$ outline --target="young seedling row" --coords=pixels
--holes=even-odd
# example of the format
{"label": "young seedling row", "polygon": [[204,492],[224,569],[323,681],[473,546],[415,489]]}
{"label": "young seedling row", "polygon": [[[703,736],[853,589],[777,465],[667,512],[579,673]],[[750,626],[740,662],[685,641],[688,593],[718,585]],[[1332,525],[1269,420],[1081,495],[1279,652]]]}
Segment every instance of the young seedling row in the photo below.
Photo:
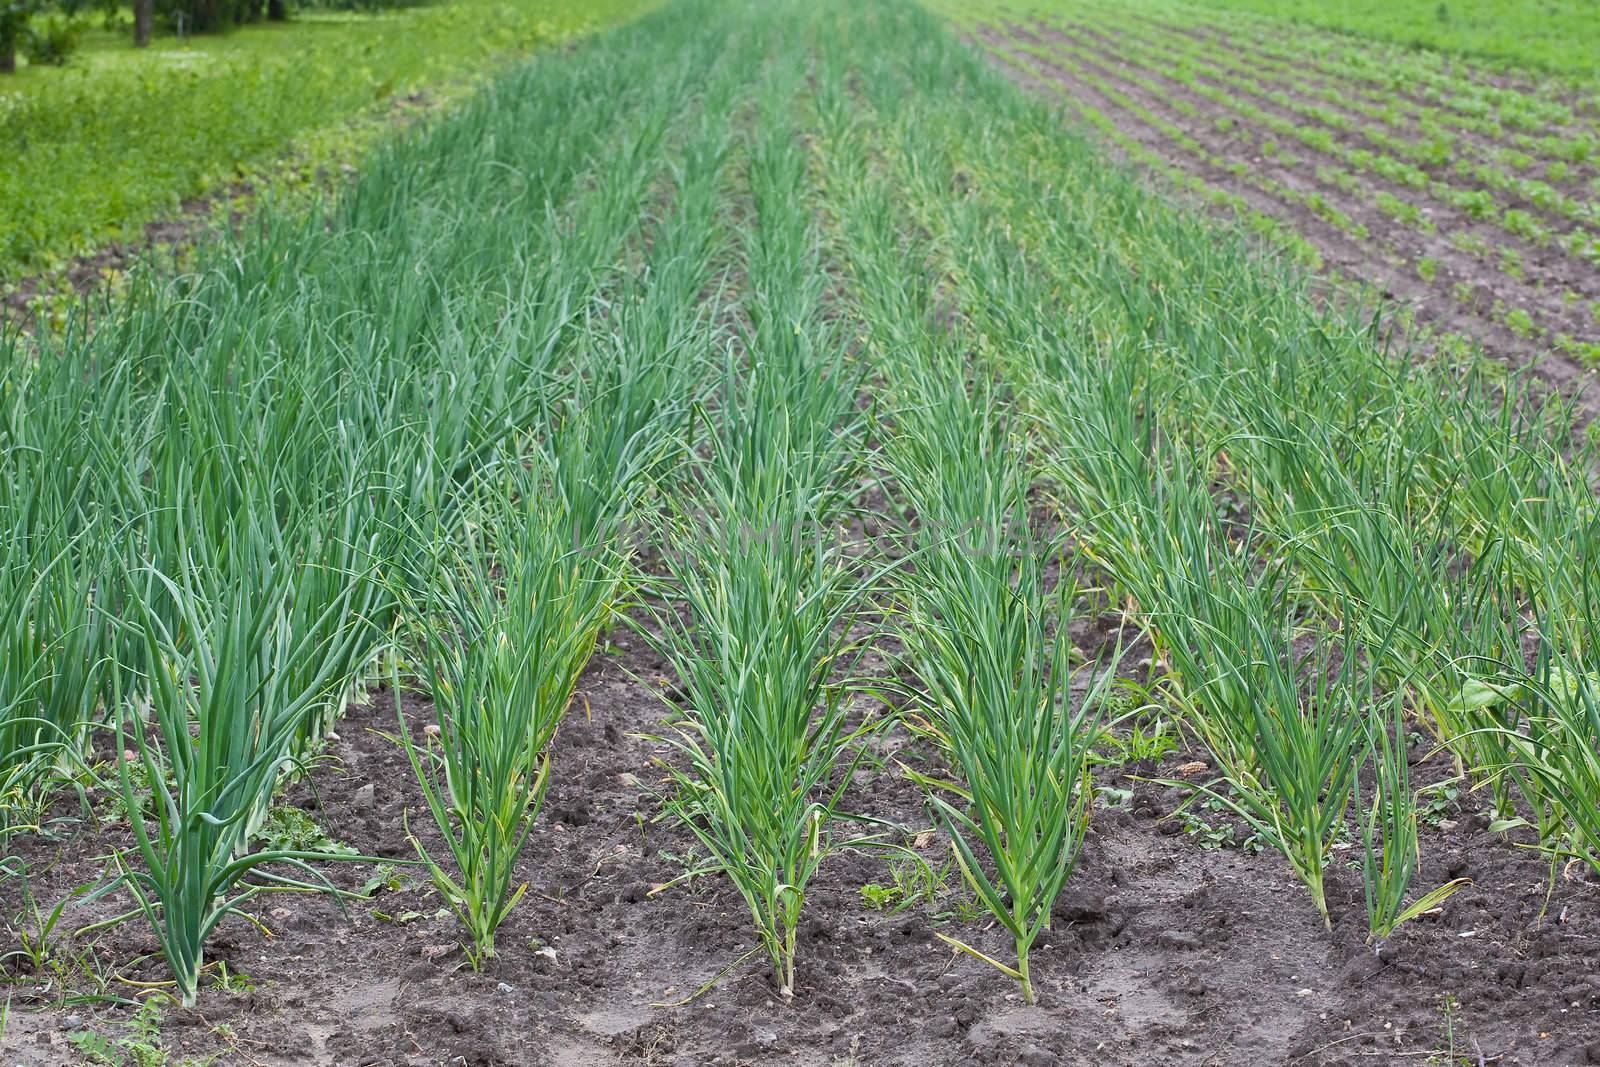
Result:
{"label": "young seedling row", "polygon": [[[1585,368],[1595,359],[1599,302],[1593,284],[1597,243],[1593,123],[1574,114],[1555,86],[1511,90],[1474,81],[1469,73],[1419,70],[1410,81],[1317,57],[1363,54],[1311,36],[1313,77],[1307,78],[1305,53],[1287,50],[1248,20],[1224,23],[1197,7],[1156,3],[1141,5],[1131,14],[1091,2],[957,13],[1004,66],[1083,113],[1131,157],[1165,170],[1169,163],[1209,201],[1275,219],[1277,226],[1257,225],[1270,239],[1341,273],[1415,305],[1448,350],[1468,347],[1467,335],[1510,353],[1555,352]],[[1420,63],[1408,53],[1394,61],[1407,70]]]}

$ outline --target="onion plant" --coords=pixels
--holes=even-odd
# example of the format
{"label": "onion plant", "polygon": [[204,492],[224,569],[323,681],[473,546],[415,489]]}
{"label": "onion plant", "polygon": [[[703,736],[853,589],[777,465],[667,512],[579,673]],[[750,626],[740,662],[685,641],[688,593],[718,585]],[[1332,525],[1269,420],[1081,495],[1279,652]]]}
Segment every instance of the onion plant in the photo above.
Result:
{"label": "onion plant", "polygon": [[[1135,394],[1113,373],[1097,384],[1076,378],[1086,395],[1062,402],[1070,416],[1050,423],[1072,443],[1051,466],[1075,513],[1091,519],[1082,530],[1085,548],[1131,596],[1170,674],[1167,690],[1185,713],[1185,721],[1212,751],[1228,787],[1201,789],[1245,820],[1265,841],[1279,849],[1308,888],[1320,915],[1330,924],[1322,880],[1329,849],[1343,827],[1365,739],[1365,716],[1374,690],[1370,654],[1360,637],[1375,628],[1354,624],[1333,635],[1313,635],[1309,652],[1297,652],[1298,618],[1303,610],[1292,553],[1257,567],[1253,531],[1230,529],[1220,520],[1209,490],[1207,449],[1160,445],[1138,431],[1142,414]],[[1355,620],[1355,605],[1340,605]]]}
{"label": "onion plant", "polygon": [[107,653],[106,622],[94,594],[103,568],[93,538],[101,532],[93,526],[73,537],[58,528],[36,538],[25,537],[17,525],[0,550],[0,678],[0,834],[33,822],[47,798],[50,777],[68,772],[82,757],[91,726],[96,724]]}
{"label": "onion plant", "polygon": [[[118,761],[120,786],[134,839],[134,849],[116,852],[122,883],[155,931],[183,1004],[193,1004],[204,965],[205,942],[217,925],[261,892],[277,888],[332,888],[306,861],[316,855],[280,849],[252,851],[251,830],[259,821],[282,774],[298,765],[292,752],[308,721],[322,714],[322,704],[344,690],[351,645],[361,640],[362,627],[345,599],[326,603],[317,615],[291,622],[302,567],[285,537],[258,516],[242,515],[223,557],[199,548],[169,573],[145,565],[128,574],[134,616],[125,623],[142,642],[142,694],[128,694],[118,705],[114,722],[118,752],[132,748],[153,796],[146,811],[129,760]],[[288,867],[288,875],[267,868]]]}
{"label": "onion plant", "polygon": [[705,364],[686,349],[701,338],[700,322],[689,312],[705,285],[712,246],[689,232],[706,222],[708,192],[722,164],[715,148],[729,133],[726,123],[709,125],[690,151],[697,164],[685,176],[683,213],[658,235],[666,282],[650,287],[623,286],[604,322],[589,323],[574,344],[576,365],[567,398],[548,397],[535,420],[537,438],[482,473],[448,514],[428,565],[406,577],[409,628],[419,652],[422,682],[432,698],[435,731],[418,742],[407,727],[397,686],[401,737],[448,855],[434,855],[413,835],[422,862],[469,934],[468,957],[479,968],[493,956],[495,933],[527,888],[513,885],[517,864],[539,813],[550,770],[549,747],[601,631],[630,586],[627,524],[684,445],[687,416],[702,387]]}
{"label": "onion plant", "polygon": [[398,680],[395,687],[399,735],[444,845],[433,852],[414,833],[410,838],[435,885],[468,932],[467,955],[476,969],[494,956],[496,931],[524,895],[527,885],[513,886],[518,861],[541,808],[550,769],[549,745],[572,700],[575,686],[611,613],[619,579],[620,560],[605,538],[575,527],[573,514],[551,488],[552,473],[538,462],[492,470],[477,491],[462,535],[441,546],[434,566],[409,606],[408,628],[416,646],[422,682],[431,697],[434,728],[418,740],[407,722]]}
{"label": "onion plant", "polygon": [[[1364,625],[1367,650],[1384,649],[1385,660],[1372,665],[1383,685],[1414,688],[1423,720],[1455,755],[1459,769],[1488,770],[1476,724],[1454,698],[1479,662],[1497,662],[1520,644],[1516,592],[1508,585],[1506,538],[1479,539],[1476,557],[1466,558],[1446,539],[1448,488],[1441,492],[1426,455],[1408,451],[1403,441],[1387,437],[1368,443],[1354,429],[1333,424],[1321,413],[1298,408],[1260,374],[1235,385],[1217,405],[1228,408],[1231,423],[1253,428],[1226,438],[1227,457],[1248,500],[1254,531],[1263,541],[1260,552],[1292,552],[1300,583],[1332,626]],[[1359,604],[1354,616],[1341,617],[1340,608]]]}
{"label": "onion plant", "polygon": [[[1076,591],[1057,539],[1036,533],[1030,511],[1028,466],[993,384],[982,372],[972,376],[949,344],[920,334],[917,315],[900,315],[908,343],[885,352],[884,376],[893,426],[884,433],[882,455],[894,491],[916,519],[909,536],[907,566],[897,577],[895,629],[910,673],[919,685],[912,698],[911,728],[933,742],[950,772],[908,770],[950,836],[956,861],[977,897],[1012,939],[1015,967],[943,934],[937,935],[1018,980],[1025,1002],[1035,1002],[1029,956],[1072,870],[1087,829],[1092,791],[1087,762],[1112,672],[1100,671],[1081,698],[1074,692],[1071,641],[1066,637]],[[895,297],[874,297],[887,310]]]}
{"label": "onion plant", "polygon": [[[53,786],[78,774],[93,727],[101,725],[112,647],[104,599],[113,526],[93,503],[92,448],[83,441],[84,429],[76,404],[89,392],[70,366],[38,365],[6,354],[7,330],[0,325],[0,620],[0,772],[0,835],[34,824],[47,806]],[[57,390],[63,395],[58,403],[37,402]]]}
{"label": "onion plant", "polygon": [[665,764],[676,790],[666,800],[667,809],[686,825],[743,897],[782,996],[793,997],[796,980],[796,935],[810,882],[822,861],[839,846],[834,826],[861,740],[874,724],[852,722],[848,670],[853,661],[850,628],[864,591],[856,565],[803,494],[795,492],[761,512],[760,519],[742,514],[732,499],[714,492],[702,517],[680,516],[666,557],[667,593],[684,610],[658,612],[656,645],[679,679],[669,742],[678,758]]}
{"label": "onion plant", "polygon": [[1087,830],[1092,792],[1087,756],[1097,734],[1112,673],[1100,670],[1082,696],[1074,693],[1071,646],[1063,626],[1071,618],[1073,591],[1069,583],[1047,593],[1043,588],[1044,559],[1034,554],[1015,561],[1011,575],[978,565],[937,566],[923,554],[899,634],[924,692],[912,727],[935,742],[954,774],[912,772],[952,839],[958,864],[980,901],[1012,939],[1017,963],[1012,968],[945,934],[937,935],[1016,979],[1027,1004],[1035,1000],[1029,960],[1031,946],[1050,923],[1052,909],[1074,867]]}
{"label": "onion plant", "polygon": [[1496,774],[1513,788],[1525,804],[1524,815],[1506,812],[1493,826],[1503,831],[1530,823],[1538,832],[1538,844],[1556,860],[1577,860],[1600,873],[1600,674],[1591,651],[1576,652],[1574,642],[1588,640],[1587,632],[1580,638],[1571,622],[1541,619],[1541,641],[1532,667],[1516,662],[1504,663],[1491,679],[1481,679],[1463,696],[1481,711],[1484,723],[1480,729],[1496,753]]}
{"label": "onion plant", "polygon": [[1440,905],[1457,891],[1470,884],[1470,880],[1457,878],[1406,902],[1419,859],[1415,795],[1411,788],[1406,744],[1406,720],[1403,700],[1397,695],[1389,699],[1390,713],[1386,718],[1373,714],[1367,721],[1375,784],[1370,802],[1362,812],[1360,800],[1360,781],[1356,782],[1356,799],[1361,832],[1364,899],[1368,918],[1369,940],[1380,948],[1400,925]]}
{"label": "onion plant", "polygon": [[[725,35],[702,33],[706,3],[621,29],[602,45],[513,71],[450,117],[380,149],[336,205],[304,213],[267,209],[256,224],[196,248],[193,272],[174,278],[145,272],[93,324],[24,335],[0,322],[0,606],[0,789],[18,797],[108,707],[121,742],[139,755],[120,775],[129,800],[135,775],[153,783],[154,805],[132,811],[136,844],[121,856],[125,884],[160,933],[183,996],[193,997],[208,931],[262,888],[283,883],[274,859],[311,885],[303,857],[252,852],[252,832],[284,772],[304,767],[394,624],[394,591],[422,601],[417,531],[459,530],[481,474],[531,431],[557,466],[541,487],[566,530],[546,576],[588,596],[587,568],[599,568],[602,603],[618,596],[610,552],[630,500],[648,493],[700,388],[710,317],[720,314],[712,268],[726,253],[724,169],[736,131],[736,104],[766,57],[756,34],[730,50]],[[593,644],[588,620],[560,639]],[[515,667],[486,653],[485,670]]]}
{"label": "onion plant", "polygon": [[[1312,635],[1310,651],[1297,653],[1288,600],[1277,596],[1265,604],[1253,603],[1254,590],[1219,590],[1204,594],[1203,600],[1221,601],[1230,615],[1240,610],[1233,597],[1243,595],[1246,644],[1219,630],[1208,631],[1207,669],[1223,671],[1233,682],[1226,690],[1208,685],[1206,676],[1186,670],[1188,655],[1173,642],[1163,646],[1174,664],[1189,722],[1208,740],[1228,788],[1205,786],[1200,790],[1246,821],[1263,840],[1280,851],[1309,890],[1318,912],[1331,929],[1323,879],[1331,848],[1342,832],[1364,750],[1368,716],[1374,695],[1366,651],[1348,635]],[[1169,608],[1155,611],[1153,625],[1159,630],[1169,627]]]}
{"label": "onion plant", "polygon": [[[1022,100],[965,56],[930,44],[914,68],[882,55],[830,51],[817,89],[824,126],[816,156],[831,194],[844,189],[839,246],[857,251],[865,239],[887,248],[857,272],[871,335],[889,352],[924,323],[970,322],[968,356],[1012,385],[1014,403],[1037,419],[1052,489],[1060,493],[1077,541],[1110,578],[1120,603],[1151,630],[1174,694],[1192,703],[1190,721],[1266,799],[1277,800],[1257,739],[1288,723],[1305,822],[1326,825],[1378,722],[1393,734],[1391,699],[1448,745],[1465,773],[1493,786],[1503,827],[1517,798],[1554,854],[1579,855],[1593,814],[1595,733],[1584,702],[1597,671],[1584,562],[1592,553],[1594,443],[1577,439],[1571,405],[1541,402],[1543,383],[1447,345],[1425,360],[1359,302],[1306,301],[1304,287],[1199,217],[1171,211],[1098,159],[1048,108]],[[1390,888],[1374,890],[1375,927],[1404,912],[1408,801],[1390,758],[1386,800],[1364,796],[1359,818],[1388,857],[1368,865]],[[1313,654],[1336,678],[1329,687],[1307,686],[1307,631],[1332,631]],[[934,294],[906,316],[880,293]],[[1313,831],[1296,850],[1308,870],[1321,862]],[[847,199],[874,185],[893,191],[858,208]],[[1322,811],[1307,798],[1333,788]],[[878,231],[874,211],[893,221]]]}

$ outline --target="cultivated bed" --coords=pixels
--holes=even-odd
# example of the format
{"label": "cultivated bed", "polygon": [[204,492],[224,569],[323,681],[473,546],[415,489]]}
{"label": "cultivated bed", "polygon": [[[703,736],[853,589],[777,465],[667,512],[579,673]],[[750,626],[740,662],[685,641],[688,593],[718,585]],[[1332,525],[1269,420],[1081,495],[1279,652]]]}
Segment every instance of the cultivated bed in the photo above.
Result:
{"label": "cultivated bed", "polygon": [[[1514,362],[1524,350],[1488,318],[1428,318],[1491,342],[1428,339],[1303,268],[1310,252],[1357,274],[1401,248],[1439,251],[1445,227],[1371,246],[1270,216],[1222,226],[1162,177],[1125,169],[1007,75],[1074,97],[1093,127],[1110,28],[1006,12],[973,31],[988,57],[915,4],[678,2],[501,78],[456,113],[404,135],[321,214],[267,214],[247,233],[203,249],[195,275],[146,278],[87,330],[7,332],[0,344],[0,601],[9,606],[0,666],[9,1006],[3,1062],[341,1064],[1579,1063],[1600,1060],[1600,656],[1591,637],[1600,608],[1586,415]],[[1226,155],[1205,98],[1122,82],[1123,100],[1191,104],[1194,141]],[[1214,39],[1137,23],[1175,49]]]}

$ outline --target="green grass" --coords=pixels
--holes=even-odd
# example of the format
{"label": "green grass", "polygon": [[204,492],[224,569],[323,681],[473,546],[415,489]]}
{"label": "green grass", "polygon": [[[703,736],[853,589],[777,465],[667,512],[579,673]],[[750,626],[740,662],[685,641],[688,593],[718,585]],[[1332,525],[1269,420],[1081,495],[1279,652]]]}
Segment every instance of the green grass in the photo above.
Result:
{"label": "green grass", "polygon": [[[1266,31],[1292,47],[1296,24],[1416,50],[1468,57],[1490,65],[1556,75],[1585,87],[1594,86],[1600,67],[1594,58],[1600,46],[1600,10],[1586,0],[1546,0],[1535,5],[1518,0],[1400,0],[1396,3],[1362,0],[1320,3],[1315,0],[1136,0],[1109,5],[1110,10],[1131,11],[1139,15],[1176,13],[1182,21],[1202,20],[1219,24],[1225,29],[1241,15],[1253,23],[1252,31]],[[1064,13],[1082,7],[1083,0],[988,0],[975,4],[952,0],[933,0],[932,6],[963,23]]]}
{"label": "green grass", "polygon": [[[647,5],[639,0],[607,0],[579,5],[556,0],[467,1],[368,15],[306,13],[287,23],[246,27],[221,37],[159,38],[143,52],[108,34],[100,36],[66,68],[24,68],[15,79],[0,79],[0,142],[9,147],[0,163],[0,282],[51,269],[70,256],[87,253],[110,240],[138,238],[145,223],[176,212],[183,201],[240,183],[272,180],[285,189],[313,181],[321,167],[336,172],[386,132],[388,101],[419,90],[458,96],[463,78],[471,80],[512,57],[635,14]],[[296,157],[293,169],[275,171],[267,164],[288,152]]]}
{"label": "green grass", "polygon": [[1225,11],[1251,12],[1411,47],[1466,55],[1520,67],[1567,75],[1592,83],[1597,71],[1596,55],[1600,52],[1600,7],[1583,0],[1547,0],[1533,5],[1522,0],[1344,0],[1338,3],[1321,3],[1316,0],[1201,0],[1205,6]]}

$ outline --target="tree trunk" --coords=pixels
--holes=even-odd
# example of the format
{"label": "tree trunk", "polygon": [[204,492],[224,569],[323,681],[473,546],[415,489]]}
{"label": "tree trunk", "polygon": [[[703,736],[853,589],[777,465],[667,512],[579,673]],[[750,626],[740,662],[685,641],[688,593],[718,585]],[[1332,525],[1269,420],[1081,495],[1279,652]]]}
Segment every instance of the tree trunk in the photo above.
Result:
{"label": "tree trunk", "polygon": [[267,16],[270,21],[285,21],[287,18],[287,0],[268,0],[267,7]]}
{"label": "tree trunk", "polygon": [[16,74],[16,39],[22,35],[22,20],[11,14],[0,15],[0,74]]}
{"label": "tree trunk", "polygon": [[133,8],[134,12],[134,42],[137,48],[147,47],[150,41],[153,19],[153,0],[134,0]]}

